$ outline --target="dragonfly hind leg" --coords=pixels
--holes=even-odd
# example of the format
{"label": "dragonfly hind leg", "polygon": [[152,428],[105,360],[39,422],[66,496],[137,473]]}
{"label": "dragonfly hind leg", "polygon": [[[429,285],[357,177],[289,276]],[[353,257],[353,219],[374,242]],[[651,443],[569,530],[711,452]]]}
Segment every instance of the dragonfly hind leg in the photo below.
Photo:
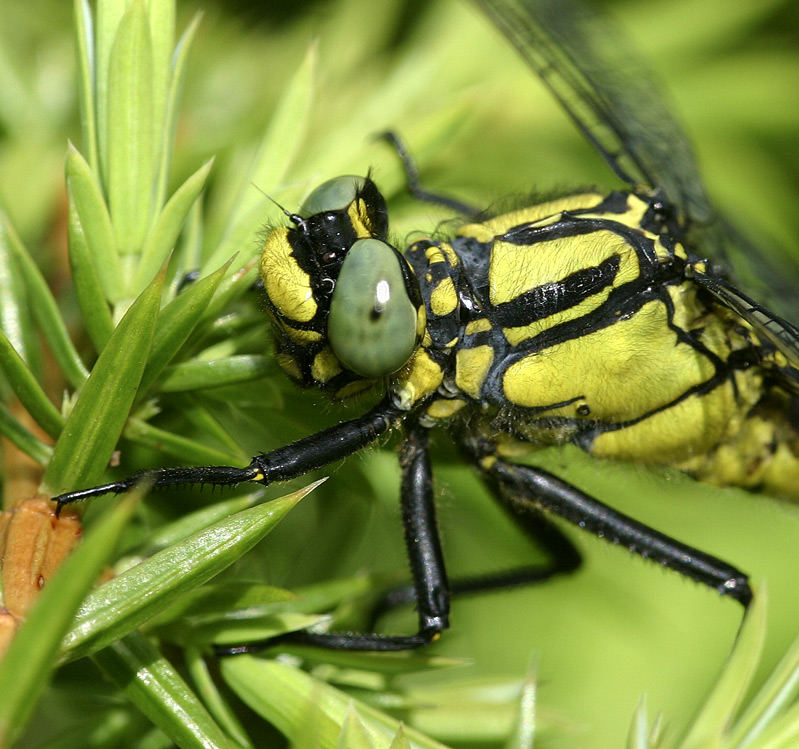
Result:
{"label": "dragonfly hind leg", "polygon": [[[582,565],[582,557],[570,538],[542,514],[539,510],[528,503],[515,502],[501,491],[494,481],[489,483],[500,504],[512,519],[547,557],[547,561],[476,575],[451,579],[449,587],[452,597],[485,593],[544,582],[558,576],[575,572]],[[370,620],[371,625],[389,611],[399,606],[415,603],[414,586],[407,585],[389,589],[373,608]]]}
{"label": "dragonfly hind leg", "polygon": [[509,462],[497,455],[494,446],[483,441],[466,437],[461,443],[482,475],[495,484],[506,501],[521,508],[529,507],[538,511],[556,515],[581,528],[612,543],[624,546],[630,551],[681,574],[736,600],[746,608],[751,600],[752,594],[747,575],[720,559],[674,539],[617,511],[556,476],[541,468]]}

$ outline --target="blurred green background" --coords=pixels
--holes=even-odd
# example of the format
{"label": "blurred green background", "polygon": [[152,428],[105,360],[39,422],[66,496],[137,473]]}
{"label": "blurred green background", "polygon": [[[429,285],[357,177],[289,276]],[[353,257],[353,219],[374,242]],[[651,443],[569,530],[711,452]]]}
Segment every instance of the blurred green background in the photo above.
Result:
{"label": "blurred green background", "polygon": [[[210,155],[218,155],[207,203],[209,221],[231,209],[224,176],[242,172],[282,88],[314,40],[319,44],[319,77],[307,147],[296,157],[297,186],[373,167],[375,178],[392,196],[393,236],[401,245],[413,231],[432,232],[447,214],[403,197],[395,162],[386,147],[371,143],[370,134],[390,126],[402,133],[417,156],[426,187],[485,205],[552,187],[616,184],[614,178],[500,36],[467,4],[447,0],[373,5],[362,0],[269,3],[258,13],[245,3],[180,2],[181,29],[198,7],[205,13],[191,58],[178,131],[173,179],[176,185]],[[456,707],[419,709],[409,716],[412,723],[456,747],[502,746],[500,735],[512,725],[514,707],[505,679],[520,679],[536,657],[540,682],[538,744],[542,747],[621,747],[640,696],[646,694],[651,712],[663,711],[672,735],[679,734],[717,676],[741,618],[737,605],[592,538],[570,531],[585,554],[585,567],[574,577],[540,587],[455,601],[451,627],[434,652],[469,659],[469,666],[412,678],[417,695],[446,683],[476,688],[453,699]],[[659,74],[693,139],[712,195],[761,244],[799,255],[799,104],[799,8],[786,0],[602,2],[625,26],[642,55]],[[65,213],[63,162],[67,138],[79,141],[69,3],[6,1],[0,10],[0,200],[69,308],[69,284],[64,275]],[[770,627],[763,675],[799,631],[799,600],[796,582],[799,517],[795,508],[747,493],[702,486],[676,473],[593,462],[574,449],[543,454],[542,464],[624,512],[732,562],[769,587]],[[364,570],[404,570],[396,463],[390,445],[332,468],[332,481],[302,504],[234,574],[288,587]],[[451,576],[501,568],[536,558],[536,552],[499,513],[440,433],[436,437],[439,517]],[[258,386],[203,393],[254,454],[311,432],[345,413],[315,392],[301,393],[276,375]],[[24,746],[56,746],[55,737],[80,727],[88,713],[111,709],[118,698],[98,686],[92,667],[78,664],[62,671],[42,707],[48,718],[33,725]],[[210,499],[182,492],[166,502],[151,498],[135,533]],[[164,458],[133,449],[123,456],[123,468],[160,464]],[[384,628],[412,627],[412,613],[402,611],[386,619]],[[158,418],[175,429],[183,415],[174,403]],[[263,747],[279,741],[275,734],[263,733]]]}

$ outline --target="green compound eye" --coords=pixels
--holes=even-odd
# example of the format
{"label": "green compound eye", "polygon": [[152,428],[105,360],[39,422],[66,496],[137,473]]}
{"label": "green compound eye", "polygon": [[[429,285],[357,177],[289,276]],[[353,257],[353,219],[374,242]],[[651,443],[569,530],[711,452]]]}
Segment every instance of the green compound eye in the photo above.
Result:
{"label": "green compound eye", "polygon": [[361,239],[354,243],[344,259],[331,302],[328,323],[328,338],[334,354],[346,368],[362,376],[370,378],[385,376],[399,369],[410,357],[416,345],[417,311],[407,294],[400,265],[401,258],[391,246],[377,239]]}
{"label": "green compound eye", "polygon": [[298,212],[301,217],[307,218],[319,213],[346,209],[349,204],[354,200],[358,192],[363,188],[365,181],[363,177],[352,175],[343,175],[331,179],[321,184],[310,193],[303,203]]}

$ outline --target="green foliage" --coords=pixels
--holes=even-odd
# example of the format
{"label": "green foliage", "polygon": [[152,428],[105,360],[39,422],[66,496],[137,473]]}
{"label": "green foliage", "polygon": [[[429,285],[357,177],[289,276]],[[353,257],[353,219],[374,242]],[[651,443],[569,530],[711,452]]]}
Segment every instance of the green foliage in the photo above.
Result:
{"label": "green foliage", "polygon": [[[206,2],[204,20],[167,0],[75,0],[71,20],[62,2],[5,7],[0,43],[0,432],[41,466],[51,492],[174,462],[235,464],[335,422],[344,412],[290,386],[274,365],[264,316],[251,294],[263,229],[284,219],[273,199],[293,210],[318,182],[340,173],[372,173],[390,202],[393,239],[400,246],[410,231],[434,231],[447,212],[408,200],[397,159],[371,136],[391,127],[407,138],[428,186],[478,204],[563,185],[614,184],[612,176],[508,47],[467,4],[447,0],[415,4],[345,0],[320,13],[312,7],[280,25],[247,21]],[[675,474],[596,463],[575,450],[549,451],[536,460],[623,511],[731,561],[769,583],[770,609],[759,599],[720,678],[716,675],[735,638],[738,613],[734,605],[590,539],[576,539],[587,555],[587,568],[572,580],[454,603],[451,632],[421,654],[332,653],[295,646],[216,661],[210,647],[317,624],[358,628],[375,595],[406,576],[398,518],[396,462],[390,445],[348,462],[301,504],[282,487],[221,499],[186,490],[163,493],[105,515],[99,501],[86,511],[87,541],[45,592],[0,671],[0,725],[7,743],[27,725],[20,747],[192,746],[423,747],[619,746],[642,747],[791,747],[799,728],[795,697],[797,649],[774,665],[794,637],[799,610],[792,566],[799,526],[796,513],[740,491],[706,488]],[[713,194],[755,236],[773,236],[797,252],[796,52],[788,3],[659,2],[616,7],[640,46],[671,84],[679,112],[691,127]],[[537,553],[490,504],[484,489],[451,453],[443,437],[435,463],[446,554],[452,576],[537,561]],[[412,611],[388,616],[380,627],[403,632],[413,626]],[[111,560],[115,578],[91,590],[104,560]],[[649,721],[645,703],[669,718]],[[200,279],[182,288],[184,274],[198,270]],[[69,239],[68,267],[61,259],[64,233]],[[17,398],[30,420],[9,407]],[[64,35],[73,21],[74,51]],[[120,466],[106,467],[117,449]]]}

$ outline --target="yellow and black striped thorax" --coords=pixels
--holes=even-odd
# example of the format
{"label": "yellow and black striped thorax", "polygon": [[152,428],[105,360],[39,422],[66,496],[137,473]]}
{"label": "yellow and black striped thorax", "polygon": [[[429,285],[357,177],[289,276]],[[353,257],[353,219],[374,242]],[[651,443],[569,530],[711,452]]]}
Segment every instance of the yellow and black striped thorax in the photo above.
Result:
{"label": "yellow and black striped thorax", "polygon": [[[667,460],[679,460],[720,440],[733,412],[753,405],[759,396],[761,372],[750,367],[762,361],[762,348],[750,328],[728,310],[716,304],[690,279],[693,266],[702,267],[667,230],[656,199],[622,191],[605,196],[589,193],[573,195],[461,228],[449,243],[422,239],[406,251],[421,285],[427,309],[426,349],[442,371],[442,384],[426,409],[432,419],[445,418],[469,405],[491,415],[491,431],[511,434],[527,441],[548,443],[577,442],[596,454],[651,461],[654,451],[682,450]],[[685,432],[695,428],[697,439],[685,440]]]}

